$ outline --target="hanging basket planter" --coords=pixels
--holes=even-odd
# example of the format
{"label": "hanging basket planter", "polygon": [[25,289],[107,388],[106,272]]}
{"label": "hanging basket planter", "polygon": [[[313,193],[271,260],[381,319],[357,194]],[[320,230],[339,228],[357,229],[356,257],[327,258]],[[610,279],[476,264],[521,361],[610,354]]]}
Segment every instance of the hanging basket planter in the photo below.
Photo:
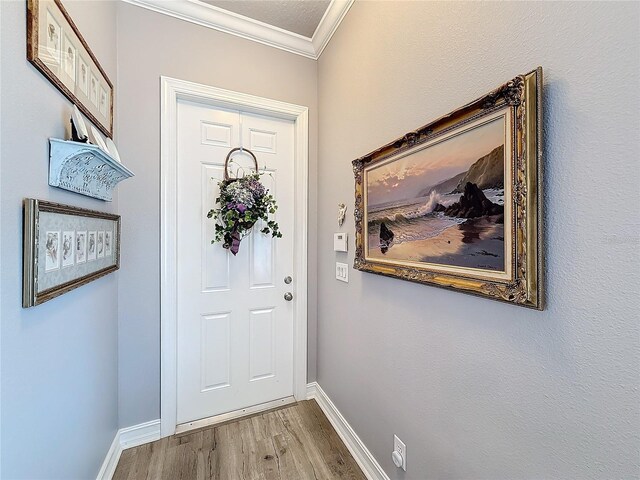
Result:
{"label": "hanging basket planter", "polygon": [[[269,234],[277,239],[282,237],[277,223],[268,217],[276,213],[277,206],[274,198],[260,181],[261,173],[259,172],[257,158],[250,150],[241,148],[233,148],[226,157],[224,168],[224,179],[218,183],[220,190],[219,196],[216,200],[216,207],[208,212],[207,217],[216,219],[215,230],[215,236],[211,243],[222,242],[223,247],[231,251],[234,256],[238,253],[240,244],[243,238],[249,234],[257,221],[263,220],[263,227],[260,231],[264,234]],[[229,176],[229,164],[232,157],[236,152],[247,153],[252,157],[254,164],[254,171],[249,174],[233,177]]]}

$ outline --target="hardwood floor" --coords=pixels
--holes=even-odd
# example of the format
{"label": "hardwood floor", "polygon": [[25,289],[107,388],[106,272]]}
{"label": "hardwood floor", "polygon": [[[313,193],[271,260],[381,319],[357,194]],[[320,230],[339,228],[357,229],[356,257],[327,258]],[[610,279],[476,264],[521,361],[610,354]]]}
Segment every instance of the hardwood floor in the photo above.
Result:
{"label": "hardwood floor", "polygon": [[185,480],[316,480],[343,479],[365,480],[363,473],[315,401],[308,400],[267,412],[192,432],[172,436],[144,445],[126,450],[122,453],[113,480],[144,480],[148,479]]}

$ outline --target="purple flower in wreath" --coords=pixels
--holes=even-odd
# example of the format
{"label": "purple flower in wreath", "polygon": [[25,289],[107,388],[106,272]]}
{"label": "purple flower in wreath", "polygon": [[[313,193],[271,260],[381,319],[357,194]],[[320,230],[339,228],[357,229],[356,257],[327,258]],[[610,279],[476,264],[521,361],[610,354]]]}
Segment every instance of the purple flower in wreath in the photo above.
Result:
{"label": "purple flower in wreath", "polygon": [[236,209],[240,214],[244,214],[247,209],[247,208],[244,204],[240,203],[239,203],[237,204],[236,205]]}
{"label": "purple flower in wreath", "polygon": [[251,193],[253,197],[253,198],[257,200],[261,198],[266,194],[266,190],[262,183],[255,179],[252,179],[248,184],[248,188]]}

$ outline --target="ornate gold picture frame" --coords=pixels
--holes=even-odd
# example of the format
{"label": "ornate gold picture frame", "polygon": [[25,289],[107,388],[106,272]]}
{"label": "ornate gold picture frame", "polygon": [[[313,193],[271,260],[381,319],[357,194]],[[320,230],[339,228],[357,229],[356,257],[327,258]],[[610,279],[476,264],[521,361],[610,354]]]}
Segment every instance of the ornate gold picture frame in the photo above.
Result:
{"label": "ornate gold picture frame", "polygon": [[484,96],[354,161],[355,193],[356,249],[354,269],[461,291],[536,309],[543,309],[541,126],[542,67],[517,77]]}
{"label": "ornate gold picture frame", "polygon": [[113,139],[113,117],[114,89],[110,80],[60,0],[27,0],[27,59],[94,124],[103,133]]}
{"label": "ornate gold picture frame", "polygon": [[120,261],[120,216],[97,211],[84,209],[35,199],[24,199],[23,270],[23,308],[38,305],[119,269]]}

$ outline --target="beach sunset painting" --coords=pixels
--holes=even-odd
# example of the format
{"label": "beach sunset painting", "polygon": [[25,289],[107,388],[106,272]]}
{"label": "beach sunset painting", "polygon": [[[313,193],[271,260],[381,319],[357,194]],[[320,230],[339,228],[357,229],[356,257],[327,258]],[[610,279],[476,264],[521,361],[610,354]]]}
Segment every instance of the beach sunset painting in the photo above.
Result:
{"label": "beach sunset painting", "polygon": [[438,267],[499,273],[507,270],[507,255],[505,243],[505,217],[510,232],[509,210],[505,213],[505,200],[510,194],[509,179],[505,193],[505,177],[510,172],[506,154],[509,147],[506,136],[508,116],[498,115],[488,120],[458,129],[442,139],[364,168],[364,183],[366,190],[366,257],[373,261],[413,265],[426,263],[431,268]]}

